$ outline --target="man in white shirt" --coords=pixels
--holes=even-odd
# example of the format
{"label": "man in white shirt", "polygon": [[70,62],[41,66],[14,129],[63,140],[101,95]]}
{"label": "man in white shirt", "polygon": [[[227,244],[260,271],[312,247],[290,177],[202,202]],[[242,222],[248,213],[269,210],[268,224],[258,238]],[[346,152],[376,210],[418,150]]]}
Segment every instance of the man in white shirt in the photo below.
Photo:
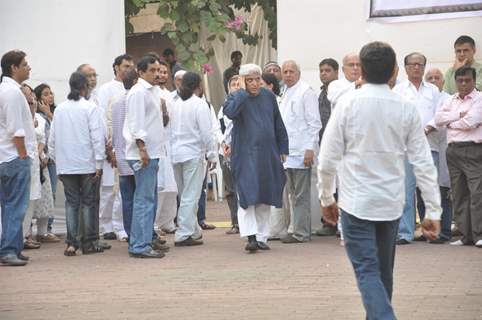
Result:
{"label": "man in white shirt", "polygon": [[319,132],[321,128],[320,115],[318,109],[318,98],[313,89],[304,81],[300,79],[300,70],[295,61],[290,60],[283,63],[282,70],[283,80],[287,87],[284,93],[279,106],[281,115],[289,137],[289,154],[284,165],[286,169],[288,191],[292,205],[293,231],[280,240],[284,243],[299,243],[309,241],[311,237],[311,168],[315,160],[315,152],[318,146]]}
{"label": "man in white shirt", "polygon": [[374,42],[366,45],[360,51],[362,75],[366,82],[361,89],[352,92],[340,100],[326,128],[321,145],[318,170],[320,178],[319,185],[320,198],[323,208],[323,216],[325,221],[334,225],[338,219],[338,208],[332,193],[338,166],[340,183],[339,201],[346,251],[353,266],[368,319],[396,319],[391,303],[393,280],[393,271],[398,224],[404,203],[404,165],[405,153],[413,165],[419,186],[426,202],[427,214],[422,226],[426,237],[435,240],[440,229],[440,197],[437,186],[437,175],[416,106],[390,90],[387,84],[394,70],[396,58],[393,49],[386,43]]}
{"label": "man in white shirt", "polygon": [[[166,62],[161,61],[160,72],[157,90],[158,99],[160,102],[163,118],[164,131],[163,140],[163,154],[159,160],[160,164],[159,167],[164,169],[158,171],[158,200],[156,214],[155,228],[164,232],[170,233],[174,233],[176,229],[174,221],[177,211],[177,195],[178,191],[174,176],[173,166],[171,162],[171,150],[170,141],[171,121],[170,116],[172,112],[172,99],[171,92],[166,88],[169,80],[169,67]],[[185,73],[187,71],[181,70],[176,73]]]}
{"label": "man in white shirt", "polygon": [[[439,137],[439,148],[438,179],[440,188],[442,212],[441,221],[441,230],[439,238],[435,240],[430,240],[429,243],[440,244],[450,240],[452,236],[452,231],[451,229],[453,212],[452,211],[452,203],[450,191],[450,180],[446,156],[446,151],[448,146],[447,139],[447,129],[444,127],[430,127],[429,130],[436,130]],[[434,84],[439,89],[440,93],[439,100],[437,104],[437,110],[452,96],[443,90],[445,80],[443,74],[439,68],[430,68],[425,75],[425,81]]]}
{"label": "man in white shirt", "polygon": [[164,131],[160,103],[155,87],[159,78],[161,65],[158,58],[151,55],[142,57],[137,66],[139,77],[138,82],[132,87],[127,97],[127,108],[123,134],[126,141],[126,159],[134,172],[136,186],[134,197],[133,212],[131,230],[129,238],[129,252],[132,257],[141,258],[162,258],[165,254],[152,248],[152,232],[156,212],[157,194],[157,179],[159,159],[162,155]]}
{"label": "man in white shirt", "polygon": [[[97,108],[100,108],[99,106],[98,91],[96,87],[97,85],[97,75],[95,68],[88,64],[81,64],[76,71],[80,72],[86,76],[88,82],[89,90],[89,96],[85,98],[90,102],[94,103]],[[111,245],[105,242],[99,241],[99,223],[100,199],[101,183],[101,179],[98,179],[96,187],[96,210],[96,231],[98,240],[97,245],[101,247],[105,250],[111,249]],[[105,139],[106,143],[108,139],[107,133],[107,129],[105,115],[102,109],[99,109],[97,113],[101,121]]]}
{"label": "man in white shirt", "polygon": [[87,100],[90,92],[87,78],[82,72],[74,72],[69,79],[70,91],[66,101],[57,106],[51,126],[48,145],[49,155],[56,163],[58,176],[63,183],[66,201],[65,210],[66,214],[67,234],[65,256],[75,256],[77,249],[82,248],[83,254],[103,252],[104,248],[97,244],[98,235],[97,231],[96,190],[102,175],[102,164],[105,157],[105,137],[99,108],[92,102]]}
{"label": "man in white shirt", "polygon": [[28,64],[25,53],[18,50],[13,50],[4,54],[1,59],[2,73],[0,87],[0,201],[2,210],[2,230],[0,244],[0,263],[9,266],[22,266],[27,264],[27,258],[21,254],[23,247],[23,233],[22,226],[29,202],[30,194],[31,173],[30,169],[32,156],[36,147],[36,141],[31,113],[26,99],[21,90],[21,83],[29,78],[31,68]]}
{"label": "man in white shirt", "polygon": [[[400,83],[393,88],[393,91],[401,95],[411,102],[416,106],[421,119],[422,128],[424,128],[431,151],[435,166],[438,167],[438,160],[439,138],[437,132],[430,131],[430,123],[432,123],[436,112],[440,94],[438,88],[432,84],[423,80],[426,62],[426,57],[422,54],[413,52],[407,55],[404,60],[405,69],[407,74],[408,80]],[[400,221],[397,244],[408,244],[414,239],[415,221],[416,212],[415,207],[416,183],[412,165],[407,161],[404,162],[406,166],[405,185],[405,193],[406,199],[402,217]],[[420,219],[423,220],[423,201],[420,196],[417,200],[417,205],[421,214]]]}
{"label": "man in white shirt", "polygon": [[[113,167],[109,160],[104,160],[102,182],[99,207],[99,218],[100,230],[105,240],[126,240],[127,236],[122,221],[121,199],[120,192],[115,186],[118,179],[118,173]],[[101,109],[105,116],[107,132],[107,149],[111,151],[112,139],[112,106],[114,102],[122,97],[125,93],[123,82],[126,72],[134,66],[133,58],[130,55],[124,54],[115,58],[113,63],[114,79],[102,85],[99,89],[97,98]]]}
{"label": "man in white shirt", "polygon": [[338,101],[343,95],[352,90],[354,90],[361,85],[361,81],[360,76],[361,76],[360,61],[359,57],[357,53],[349,53],[343,58],[342,63],[342,69],[344,76],[344,78],[332,81],[327,92],[327,97],[331,104],[332,109],[334,109]]}

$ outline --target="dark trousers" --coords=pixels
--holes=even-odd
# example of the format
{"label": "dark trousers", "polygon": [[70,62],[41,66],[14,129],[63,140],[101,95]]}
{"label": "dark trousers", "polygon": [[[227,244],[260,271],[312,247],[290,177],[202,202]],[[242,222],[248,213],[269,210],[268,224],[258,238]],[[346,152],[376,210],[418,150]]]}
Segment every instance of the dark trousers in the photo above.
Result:
{"label": "dark trousers", "polygon": [[357,281],[358,287],[361,293],[364,306],[367,315],[367,319],[385,319],[389,320],[396,319],[394,313],[391,303],[393,284],[393,273],[395,254],[396,240],[398,231],[399,219],[391,221],[372,221],[360,219],[342,210],[341,218],[346,251],[354,269]]}
{"label": "dark trousers", "polygon": [[482,144],[478,144],[469,142],[450,143],[447,149],[447,161],[451,183],[451,189],[453,197],[454,217],[458,228],[463,235],[462,241],[468,244],[482,240]]}
{"label": "dark trousers", "polygon": [[119,176],[119,184],[122,201],[122,205],[123,221],[124,229],[129,237],[130,232],[132,220],[133,205],[135,190],[135,175],[129,175],[127,176]]}
{"label": "dark trousers", "polygon": [[63,182],[65,197],[65,205],[67,233],[66,243],[76,248],[87,247],[97,240],[98,234],[98,215],[96,212],[96,202],[97,198],[96,193],[98,184],[100,179],[95,178],[95,174],[73,174],[71,175],[59,175],[59,179]]}
{"label": "dark trousers", "polygon": [[207,177],[207,173],[206,175],[203,182],[201,193],[198,203],[197,217],[198,223],[200,225],[204,223],[206,219],[206,197]]}
{"label": "dark trousers", "polygon": [[[450,198],[450,188],[444,187],[440,187],[441,201],[442,212],[441,221],[441,232],[439,238],[447,241],[451,239],[451,235],[452,211],[452,202]],[[420,219],[420,221],[423,221],[425,214],[425,205],[423,200],[421,196],[421,192],[417,187],[417,207]]]}
{"label": "dark trousers", "polygon": [[233,227],[237,227],[238,225],[237,213],[238,209],[238,199],[234,181],[230,167],[229,162],[225,161],[224,157],[220,154],[220,162],[223,176],[225,196],[230,211],[231,221]]}

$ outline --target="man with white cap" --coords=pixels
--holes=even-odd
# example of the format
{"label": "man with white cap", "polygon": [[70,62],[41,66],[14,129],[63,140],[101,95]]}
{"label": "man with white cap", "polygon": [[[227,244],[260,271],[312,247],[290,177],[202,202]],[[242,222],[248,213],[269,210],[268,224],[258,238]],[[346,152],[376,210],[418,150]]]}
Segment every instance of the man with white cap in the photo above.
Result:
{"label": "man with white cap", "polygon": [[240,66],[240,81],[241,89],[229,95],[223,109],[225,115],[234,121],[231,136],[231,156],[232,170],[239,198],[238,220],[241,237],[248,237],[248,243],[245,249],[250,252],[270,249],[266,243],[269,231],[270,206],[282,207],[282,194],[286,179],[283,170],[282,162],[288,153],[288,136],[280,114],[276,98],[269,90],[261,87],[261,68],[253,63]]}

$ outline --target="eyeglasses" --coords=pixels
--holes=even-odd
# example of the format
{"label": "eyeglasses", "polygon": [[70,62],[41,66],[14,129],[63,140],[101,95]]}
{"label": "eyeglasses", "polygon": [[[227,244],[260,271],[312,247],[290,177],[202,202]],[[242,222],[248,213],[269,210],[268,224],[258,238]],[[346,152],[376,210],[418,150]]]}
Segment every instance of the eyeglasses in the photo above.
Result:
{"label": "eyeglasses", "polygon": [[406,66],[412,67],[416,67],[423,68],[425,67],[425,64],[415,63],[407,63]]}

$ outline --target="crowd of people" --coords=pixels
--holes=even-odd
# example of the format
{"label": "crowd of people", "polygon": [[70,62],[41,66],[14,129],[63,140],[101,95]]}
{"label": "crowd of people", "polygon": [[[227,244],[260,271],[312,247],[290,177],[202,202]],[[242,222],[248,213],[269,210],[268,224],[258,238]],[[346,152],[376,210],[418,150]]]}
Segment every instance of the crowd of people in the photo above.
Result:
{"label": "crowd of people", "polygon": [[[319,95],[302,77],[297,61],[268,62],[262,67],[251,63],[242,64],[242,52],[236,51],[231,54],[232,65],[222,74],[227,97],[217,114],[204,95],[202,79],[198,73],[184,70],[176,61],[172,49],[165,50],[162,60],[156,53],[148,53],[135,63],[131,55],[123,54],[113,59],[113,79],[97,88],[97,72],[90,64],[81,64],[69,79],[70,92],[66,100],[56,106],[50,85],[42,84],[33,89],[27,83],[30,71],[26,53],[15,49],[6,53],[1,58],[2,77],[0,88],[0,194],[2,220],[0,256],[2,265],[17,266],[26,265],[29,259],[21,251],[40,247],[41,242],[61,241],[51,230],[57,178],[62,182],[65,195],[66,239],[65,256],[99,253],[112,247],[99,239],[128,241],[128,255],[137,258],[162,258],[170,249],[161,233],[174,233],[176,247],[203,245],[202,230],[215,228],[205,222],[206,176],[217,165],[221,166],[232,226],[226,233],[248,238],[245,251],[269,250],[268,240],[279,240],[286,244],[308,242],[312,236],[340,236],[353,265],[368,314],[393,314],[390,303],[395,245],[406,245],[417,239],[438,245],[453,240],[452,220],[461,238],[449,244],[482,246],[482,94],[482,65],[474,60],[475,42],[470,36],[461,36],[454,42],[455,62],[444,74],[437,68],[425,69],[429,59],[420,52],[410,53],[402,60],[408,80],[399,82],[395,52],[388,44],[377,42],[366,44],[359,53],[349,53],[342,60],[343,77],[339,77],[339,64],[332,58],[323,59],[319,65],[321,88]],[[317,192],[322,208],[322,229],[311,231],[311,195]],[[417,212],[422,226],[422,235],[415,234]],[[172,92],[167,89],[171,79],[176,87]],[[318,179],[317,187],[312,189],[313,175]],[[33,237],[33,221],[38,234]]]}

